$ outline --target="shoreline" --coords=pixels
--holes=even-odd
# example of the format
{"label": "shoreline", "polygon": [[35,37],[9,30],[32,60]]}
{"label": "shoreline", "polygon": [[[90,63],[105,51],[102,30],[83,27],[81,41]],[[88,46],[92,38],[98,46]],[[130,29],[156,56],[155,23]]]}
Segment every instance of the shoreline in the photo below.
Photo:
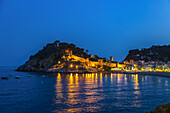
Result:
{"label": "shoreline", "polygon": [[71,73],[76,74],[76,73],[80,74],[93,73],[98,73],[109,74],[113,73],[114,74],[134,74],[143,75],[156,76],[170,78],[170,72],[53,72],[56,73],[70,74]]}
{"label": "shoreline", "polygon": [[170,72],[127,72],[123,71],[125,72],[119,72],[117,73],[126,74],[132,74],[145,75],[156,76],[163,77],[170,78]]}
{"label": "shoreline", "polygon": [[170,78],[170,72],[127,72],[123,71],[125,72],[119,72],[117,73],[126,74],[133,74],[144,75],[157,76],[163,77]]}
{"label": "shoreline", "polygon": [[28,72],[43,73],[50,74],[55,73],[70,74],[71,73],[76,74],[76,73],[80,74],[87,73],[100,73],[107,74],[111,73],[118,74],[116,73],[121,74],[134,74],[143,75],[158,76],[163,77],[170,78],[170,72],[130,72],[122,71],[108,72],[42,72],[28,71],[21,71],[15,70],[13,71],[24,72]]}
{"label": "shoreline", "polygon": [[163,77],[170,78],[170,72],[138,72],[137,74],[141,75],[145,75],[158,76]]}

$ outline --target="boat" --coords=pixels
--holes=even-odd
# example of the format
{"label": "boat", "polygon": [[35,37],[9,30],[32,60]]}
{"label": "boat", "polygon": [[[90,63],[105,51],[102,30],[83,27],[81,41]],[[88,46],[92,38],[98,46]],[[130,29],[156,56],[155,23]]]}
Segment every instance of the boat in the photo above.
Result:
{"label": "boat", "polygon": [[31,77],[31,75],[27,75],[27,77]]}
{"label": "boat", "polygon": [[21,77],[17,76],[16,75],[15,79],[19,79]]}
{"label": "boat", "polygon": [[8,80],[8,77],[1,77],[1,79]]}

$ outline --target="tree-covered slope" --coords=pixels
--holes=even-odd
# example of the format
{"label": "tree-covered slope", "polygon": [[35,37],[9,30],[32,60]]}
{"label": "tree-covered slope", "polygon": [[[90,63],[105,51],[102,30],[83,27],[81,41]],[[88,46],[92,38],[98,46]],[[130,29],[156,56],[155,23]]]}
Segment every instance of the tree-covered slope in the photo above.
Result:
{"label": "tree-covered slope", "polygon": [[58,62],[64,54],[65,50],[67,49],[71,50],[74,55],[80,56],[86,58],[90,57],[91,56],[87,54],[87,51],[89,50],[84,51],[84,49],[82,48],[77,47],[73,44],[64,43],[60,43],[60,41],[55,41],[55,42],[51,44],[47,44],[44,48],[34,55],[32,56],[30,56],[29,60],[23,65],[22,65],[19,67],[18,67],[17,71],[34,71],[36,72],[43,71],[47,70],[50,66]]}
{"label": "tree-covered slope", "polygon": [[149,48],[144,48],[140,50],[138,49],[130,50],[128,55],[127,56],[124,60],[125,61],[129,61],[130,59],[134,59],[136,61],[142,60],[146,62],[149,61],[161,61],[165,62],[170,61],[170,45],[166,45],[162,46],[153,46]]}

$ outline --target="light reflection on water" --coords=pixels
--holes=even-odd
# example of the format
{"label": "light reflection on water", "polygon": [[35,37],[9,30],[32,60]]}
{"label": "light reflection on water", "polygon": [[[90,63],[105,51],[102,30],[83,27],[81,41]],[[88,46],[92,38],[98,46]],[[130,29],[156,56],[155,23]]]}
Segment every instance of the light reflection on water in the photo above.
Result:
{"label": "light reflection on water", "polygon": [[[71,74],[73,73],[64,75],[65,76],[65,80],[68,81],[68,84],[64,86],[64,89],[67,89],[67,96],[65,97],[63,97],[62,90],[63,85],[62,87],[61,80],[62,82],[61,74],[59,74],[55,77],[57,78],[56,85],[56,94],[55,103],[58,104],[62,103],[64,102],[59,100],[65,99],[64,104],[72,108],[68,109],[64,109],[60,111],[58,110],[54,110],[54,112],[80,112],[84,110],[88,110],[88,112],[93,112],[98,109],[100,109],[100,107],[95,105],[86,105],[87,104],[91,104],[96,103],[103,99],[105,97],[101,97],[98,92],[98,91],[102,92],[103,91],[102,89],[98,90],[97,91],[98,86],[102,87],[103,81],[102,74],[98,75],[97,73],[89,74]],[[84,107],[81,106],[85,105]],[[63,93],[65,93],[64,91]],[[101,82],[98,82],[99,81]]]}
{"label": "light reflection on water", "polygon": [[[64,104],[68,106],[66,109],[62,109],[61,112],[87,112],[102,111],[107,109],[103,108],[105,109],[102,108],[107,106],[107,105],[111,107],[111,106],[115,107],[115,108],[111,108],[112,110],[116,109],[120,112],[126,110],[130,108],[140,108],[143,106],[142,93],[139,85],[143,83],[149,82],[148,81],[148,76],[140,76],[137,74],[128,75],[120,74],[104,74],[100,73],[84,74],[71,74],[73,73],[64,75],[64,79],[61,78],[61,74],[56,75],[56,100],[64,98]],[[63,85],[61,81],[68,81],[68,84]],[[55,101],[57,105],[58,104],[63,103],[63,101]],[[63,87],[63,89],[67,89],[67,91],[65,90],[67,92],[62,92],[61,87]],[[165,84],[167,87],[168,83],[168,80],[165,80]],[[160,82],[160,78],[157,78],[156,82]],[[67,96],[63,97],[63,93],[67,93]],[[150,75],[149,77],[150,81],[152,81],[152,77]],[[58,112],[61,110],[56,110],[53,112]],[[145,87],[147,89],[148,85],[147,83]]]}
{"label": "light reflection on water", "polygon": [[[6,70],[0,70],[0,75],[10,74],[17,75],[21,76],[21,79],[14,79],[14,77],[10,77],[9,80],[0,80],[0,112],[7,113],[12,111],[19,112],[37,113],[42,112],[48,113],[46,112],[105,112],[128,113],[135,113],[137,112],[142,113],[154,109],[157,105],[166,103],[170,102],[170,80],[169,78],[131,74],[104,74],[100,73],[84,74],[59,74],[61,73],[46,75],[44,78],[42,75],[38,75],[34,73],[29,73],[17,72]],[[26,76],[32,74],[31,78]]]}

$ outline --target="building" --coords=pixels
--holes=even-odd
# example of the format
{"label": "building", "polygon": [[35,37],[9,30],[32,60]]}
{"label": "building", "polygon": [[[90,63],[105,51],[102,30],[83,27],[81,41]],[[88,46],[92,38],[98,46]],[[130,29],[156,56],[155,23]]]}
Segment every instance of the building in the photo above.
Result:
{"label": "building", "polygon": [[60,69],[64,68],[63,67],[67,68],[65,69],[69,71],[75,71],[73,72],[77,71],[77,73],[80,69],[81,66],[81,69],[101,71],[104,71],[103,66],[106,66],[111,68],[111,71],[120,70],[121,70],[130,65],[133,65],[134,63],[135,62],[131,61],[130,64],[116,62],[113,60],[113,56],[110,57],[110,61],[106,60],[108,59],[104,59],[97,57],[93,57],[93,55],[90,55],[90,58],[85,58],[75,55],[72,54],[72,51],[71,51],[67,49],[66,51],[65,49],[65,54],[63,55],[61,60],[57,62],[59,63],[55,65],[54,65],[52,69],[51,67],[51,70]]}

